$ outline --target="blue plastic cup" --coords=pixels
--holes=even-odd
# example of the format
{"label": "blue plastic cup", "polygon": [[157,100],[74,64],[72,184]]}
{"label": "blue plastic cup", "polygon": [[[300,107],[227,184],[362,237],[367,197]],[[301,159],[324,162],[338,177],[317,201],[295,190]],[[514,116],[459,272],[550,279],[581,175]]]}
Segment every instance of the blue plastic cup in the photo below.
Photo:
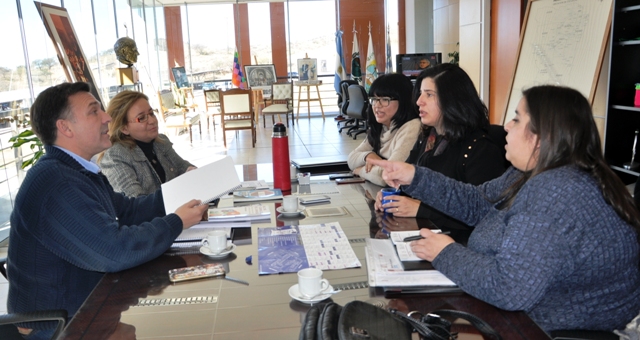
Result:
{"label": "blue plastic cup", "polygon": [[[393,202],[397,200],[386,199],[387,196],[395,195],[399,195],[401,191],[398,189],[394,188],[390,187],[392,188],[384,188],[381,190],[382,194],[382,205],[392,202]],[[392,213],[391,209],[387,210],[387,208],[385,208],[385,213],[392,214]]]}

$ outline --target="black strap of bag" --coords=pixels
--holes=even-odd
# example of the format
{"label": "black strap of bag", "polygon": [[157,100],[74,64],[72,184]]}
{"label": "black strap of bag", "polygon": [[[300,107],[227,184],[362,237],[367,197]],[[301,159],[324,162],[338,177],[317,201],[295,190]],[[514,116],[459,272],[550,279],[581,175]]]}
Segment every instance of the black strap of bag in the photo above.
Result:
{"label": "black strap of bag", "polygon": [[487,338],[497,340],[502,340],[501,336],[486,322],[475,315],[465,312],[453,310],[437,310],[422,316],[421,320],[418,320],[406,314],[394,309],[390,309],[391,313],[400,317],[406,321],[414,327],[415,331],[422,335],[425,339],[434,340],[447,340],[451,339],[448,335],[440,330],[448,331],[451,325],[441,324],[438,323],[446,320],[437,317],[447,317],[460,318],[469,321],[475,328],[479,330],[482,335]]}
{"label": "black strap of bag", "polygon": [[387,310],[361,301],[351,301],[343,307],[333,302],[326,304],[315,305],[310,308],[305,317],[298,340],[350,340],[381,339],[410,340],[412,331],[419,333],[424,340],[452,340],[458,337],[450,332],[451,323],[443,317],[461,318],[470,322],[486,338],[496,340],[502,340],[501,336],[487,323],[474,315],[464,312],[452,310],[439,310],[423,315],[418,319],[394,309]]}

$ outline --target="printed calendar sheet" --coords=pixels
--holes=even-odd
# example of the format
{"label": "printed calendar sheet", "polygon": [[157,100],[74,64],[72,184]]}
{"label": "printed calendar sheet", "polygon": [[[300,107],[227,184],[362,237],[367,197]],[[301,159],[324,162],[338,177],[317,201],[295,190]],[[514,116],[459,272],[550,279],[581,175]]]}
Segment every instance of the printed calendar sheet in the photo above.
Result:
{"label": "printed calendar sheet", "polygon": [[259,274],[293,273],[305,268],[312,267],[324,270],[339,269],[360,267],[361,265],[339,223],[333,222],[322,224],[279,227],[273,228],[258,228]]}

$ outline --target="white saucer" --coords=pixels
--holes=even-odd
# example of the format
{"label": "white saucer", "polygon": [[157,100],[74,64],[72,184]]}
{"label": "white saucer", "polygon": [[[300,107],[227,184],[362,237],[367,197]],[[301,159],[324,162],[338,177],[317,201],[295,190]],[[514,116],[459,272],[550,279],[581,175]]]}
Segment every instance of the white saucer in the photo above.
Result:
{"label": "white saucer", "polygon": [[220,259],[225,257],[232,253],[236,248],[236,244],[230,243],[227,248],[228,249],[218,254],[215,254],[211,253],[209,248],[204,246],[201,247],[200,250],[201,253],[211,258],[216,259]]}
{"label": "white saucer", "polygon": [[[298,283],[289,288],[288,292],[291,298],[303,303],[311,304],[322,301],[331,297],[333,294],[327,293],[329,294],[321,294],[311,299],[302,298],[300,293]],[[334,288],[330,285],[322,292],[333,292]]]}
{"label": "white saucer", "polygon": [[281,214],[287,216],[294,216],[299,214],[305,211],[306,208],[304,207],[299,207],[299,209],[297,211],[291,212],[284,211],[284,207],[280,206],[281,207],[276,208],[276,211]]}

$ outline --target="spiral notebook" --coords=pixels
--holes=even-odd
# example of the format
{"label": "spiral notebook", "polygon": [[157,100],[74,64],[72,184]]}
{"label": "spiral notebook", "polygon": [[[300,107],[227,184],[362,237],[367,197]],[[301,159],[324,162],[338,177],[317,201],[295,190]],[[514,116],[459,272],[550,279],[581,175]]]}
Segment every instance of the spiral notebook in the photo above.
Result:
{"label": "spiral notebook", "polygon": [[204,204],[210,202],[227,194],[241,187],[241,182],[236,172],[234,162],[230,156],[220,156],[211,163],[188,172],[168,182],[162,184],[161,189],[163,194],[165,209],[166,213],[173,213],[176,209],[192,199],[196,199],[201,200]]}

